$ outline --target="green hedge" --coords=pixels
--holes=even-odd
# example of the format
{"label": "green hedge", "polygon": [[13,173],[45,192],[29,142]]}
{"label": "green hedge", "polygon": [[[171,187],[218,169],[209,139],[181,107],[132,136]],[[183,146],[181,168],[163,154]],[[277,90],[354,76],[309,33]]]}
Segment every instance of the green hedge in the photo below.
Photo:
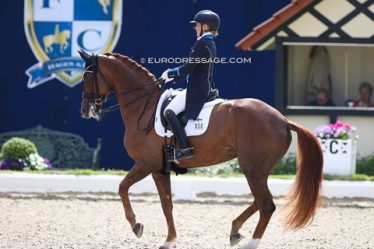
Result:
{"label": "green hedge", "polygon": [[[279,161],[278,161],[276,165],[273,169],[271,173],[273,175],[283,175],[296,174],[296,158],[294,153],[289,153],[289,155],[288,156],[283,158]],[[361,175],[374,176],[374,155],[370,155],[370,156],[361,157],[357,160],[356,167],[356,174]]]}
{"label": "green hedge", "polygon": [[295,175],[296,173],[296,157],[294,153],[290,153],[277,162],[271,173],[271,175]]}
{"label": "green hedge", "polygon": [[[242,172],[237,159],[235,159],[215,166],[199,168],[191,169],[190,172],[192,173],[201,174],[209,176],[221,175],[234,175],[241,174]],[[296,175],[296,157],[294,153],[290,153],[284,157],[276,163],[275,167],[271,170],[271,175]],[[362,157],[357,160],[356,170],[356,174],[359,175],[374,176],[374,155],[369,155],[371,156]],[[326,176],[327,178],[330,176]]]}
{"label": "green hedge", "polygon": [[[222,176],[226,176],[242,174],[242,170],[240,167],[237,158],[214,166],[190,169],[189,173],[209,176],[213,176],[217,175]],[[282,160],[278,161],[271,173],[273,175],[295,175],[296,171],[296,163],[294,154],[290,153],[289,156],[282,158]]]}
{"label": "green hedge", "polygon": [[356,173],[359,174],[364,174],[370,176],[374,176],[374,155],[370,155],[368,156],[359,158],[357,161],[356,168]]}

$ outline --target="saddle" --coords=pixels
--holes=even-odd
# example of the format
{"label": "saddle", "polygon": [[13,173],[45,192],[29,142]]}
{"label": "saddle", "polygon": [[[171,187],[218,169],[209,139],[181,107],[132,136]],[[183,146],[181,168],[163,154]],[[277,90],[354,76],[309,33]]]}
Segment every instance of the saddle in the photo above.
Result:
{"label": "saddle", "polygon": [[[185,112],[183,112],[178,115],[178,119],[180,120],[181,124],[185,129],[187,136],[198,136],[203,134],[207,129],[209,122],[210,115],[212,111],[214,106],[224,101],[219,96],[219,92],[216,88],[215,90],[211,91],[207,98],[207,101],[203,107],[197,119],[195,120],[187,120],[185,117]],[[162,137],[172,137],[173,133],[167,123],[166,119],[163,114],[166,107],[173,99],[183,89],[166,89],[160,97],[156,112],[155,121],[155,128],[156,134]]]}
{"label": "saddle", "polygon": [[[171,129],[168,125],[167,121],[163,114],[165,110],[168,105],[178,94],[183,89],[172,90],[174,89],[169,89],[164,91],[164,92],[161,96],[157,107],[155,121],[155,130],[158,135],[165,138],[165,143],[163,147],[163,165],[162,174],[169,174],[172,169],[177,174],[185,174],[188,170],[185,168],[180,168],[173,162],[169,162],[169,158],[171,158],[175,152],[173,140],[169,139],[173,136]],[[176,116],[179,120],[183,128],[185,128],[187,136],[195,136],[203,134],[206,130],[208,126],[209,120],[210,115],[213,107],[219,103],[223,102],[223,99],[219,99],[219,91],[216,89],[209,93],[207,98],[207,102],[204,106],[197,119],[195,120],[187,120],[185,116],[185,111]]]}
{"label": "saddle", "polygon": [[[173,92],[164,99],[161,105],[160,111],[160,115],[162,126],[170,130],[166,119],[164,115],[163,115],[166,108],[173,99],[177,96],[177,92],[180,92],[184,89],[176,89],[175,92]],[[207,99],[207,102],[210,102],[219,98],[219,90],[217,89],[215,89],[209,92]],[[185,111],[184,111],[177,115],[177,116],[182,126],[184,127],[187,125],[187,121],[188,121],[185,116]]]}

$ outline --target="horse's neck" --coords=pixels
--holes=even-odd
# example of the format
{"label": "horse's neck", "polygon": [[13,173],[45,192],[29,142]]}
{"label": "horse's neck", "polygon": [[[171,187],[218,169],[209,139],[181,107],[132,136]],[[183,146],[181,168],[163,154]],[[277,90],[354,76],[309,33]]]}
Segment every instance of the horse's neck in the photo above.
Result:
{"label": "horse's neck", "polygon": [[[154,89],[154,92],[152,96],[150,96],[152,89],[153,91],[154,85],[149,83],[151,83],[155,80],[151,77],[146,76],[143,72],[139,71],[135,71],[131,66],[126,65],[127,69],[121,72],[118,82],[118,86],[115,91],[116,91],[118,101],[120,106],[121,112],[122,117],[127,127],[132,125],[136,125],[141,114],[146,107],[142,120],[144,122],[149,120],[152,112],[149,110],[153,110],[157,104],[157,101],[160,95],[160,89]],[[147,100],[149,102],[147,105]]]}

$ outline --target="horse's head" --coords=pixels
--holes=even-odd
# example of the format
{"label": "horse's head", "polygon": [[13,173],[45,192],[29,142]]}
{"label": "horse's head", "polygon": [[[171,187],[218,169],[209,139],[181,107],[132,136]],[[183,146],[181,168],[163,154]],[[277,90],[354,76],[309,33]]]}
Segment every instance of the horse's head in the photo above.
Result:
{"label": "horse's head", "polygon": [[81,114],[83,118],[94,118],[98,120],[100,119],[101,110],[104,102],[106,101],[107,97],[112,90],[102,72],[99,67],[99,56],[95,55],[90,55],[80,49],[79,53],[82,58],[85,62],[85,70],[82,79],[83,91],[82,95],[81,110]]}

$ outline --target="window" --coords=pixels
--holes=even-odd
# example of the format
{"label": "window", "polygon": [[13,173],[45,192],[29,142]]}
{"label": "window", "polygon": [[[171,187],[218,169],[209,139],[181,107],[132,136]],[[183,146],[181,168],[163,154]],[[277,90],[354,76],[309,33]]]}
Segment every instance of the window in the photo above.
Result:
{"label": "window", "polygon": [[[341,45],[337,46],[328,44],[319,46],[305,45],[288,45],[287,50],[288,55],[287,78],[287,107],[298,106],[308,106],[315,105],[316,95],[317,88],[323,88],[328,91],[336,107],[329,106],[330,109],[352,106],[352,101],[360,99],[359,86],[362,82],[368,82],[374,88],[374,47],[367,46]],[[371,103],[374,103],[373,98],[371,95]]]}

